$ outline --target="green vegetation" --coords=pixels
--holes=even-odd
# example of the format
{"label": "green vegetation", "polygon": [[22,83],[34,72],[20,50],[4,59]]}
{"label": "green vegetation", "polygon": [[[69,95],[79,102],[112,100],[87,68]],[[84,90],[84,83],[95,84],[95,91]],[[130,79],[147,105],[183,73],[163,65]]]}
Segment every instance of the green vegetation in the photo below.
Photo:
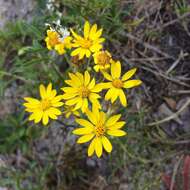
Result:
{"label": "green vegetation", "polygon": [[[176,102],[189,96],[189,55],[178,57],[181,51],[185,54],[190,51],[190,46],[184,42],[190,40],[188,31],[189,18],[185,17],[181,22],[168,23],[190,12],[190,6],[188,1],[183,0],[175,2],[162,4],[160,8],[149,7],[145,1],[141,1],[132,3],[124,1],[110,0],[57,0],[53,11],[47,9],[45,0],[39,0],[36,10],[36,14],[30,23],[23,20],[8,24],[0,33],[0,109],[0,166],[0,187],[9,187],[16,190],[32,190],[93,189],[102,189],[107,187],[111,189],[118,189],[123,187],[136,190],[146,190],[163,189],[162,174],[166,172],[172,173],[173,164],[183,155],[189,154],[188,144],[189,146],[190,131],[184,129],[178,120],[176,125],[172,124],[177,120],[170,120],[161,124],[157,123],[149,125],[156,120],[160,120],[158,114],[158,107],[165,101],[164,97],[169,97]],[[108,39],[106,43],[115,58],[120,59],[127,69],[134,66],[139,69],[138,73],[144,84],[140,89],[135,89],[135,94],[129,93],[129,108],[121,108],[120,112],[125,116],[121,118],[127,122],[126,129],[128,137],[113,140],[114,151],[109,155],[105,155],[100,159],[86,157],[86,148],[72,142],[76,140],[71,133],[72,126],[64,126],[60,123],[54,122],[52,127],[47,128],[28,122],[26,114],[22,105],[24,95],[36,95],[38,91],[38,86],[42,83],[46,85],[51,81],[58,90],[62,87],[65,76],[68,71],[68,62],[67,57],[58,55],[47,50],[44,40],[48,26],[44,23],[54,24],[53,22],[60,19],[61,25],[70,26],[76,26],[79,30],[86,19],[104,27],[104,36]],[[182,63],[171,68],[172,64],[178,59]],[[174,34],[179,32],[182,36],[183,40]],[[166,17],[166,12],[171,16],[169,21]],[[175,107],[173,112],[179,111],[179,107]],[[168,69],[172,70],[171,74],[166,73]],[[175,91],[186,92],[181,95]],[[174,31],[172,23],[176,26]],[[170,44],[172,38],[174,44]],[[7,88],[9,93],[7,97]]]}

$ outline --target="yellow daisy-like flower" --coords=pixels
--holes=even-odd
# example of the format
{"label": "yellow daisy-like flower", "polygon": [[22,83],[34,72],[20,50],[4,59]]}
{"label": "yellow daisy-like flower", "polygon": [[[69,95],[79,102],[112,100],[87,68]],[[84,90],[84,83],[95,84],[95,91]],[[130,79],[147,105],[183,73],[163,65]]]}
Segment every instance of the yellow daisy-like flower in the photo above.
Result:
{"label": "yellow daisy-like flower", "polygon": [[66,118],[68,118],[72,115],[78,117],[80,116],[80,114],[76,109],[75,111],[73,106],[65,106],[65,111],[62,113],[64,114]]}
{"label": "yellow daisy-like flower", "polygon": [[57,32],[54,30],[50,28],[51,29],[47,30],[47,37],[45,39],[46,45],[49,50],[52,50],[56,45],[60,43],[59,37],[60,37],[58,33],[59,32]]}
{"label": "yellow daisy-like flower", "polygon": [[23,98],[27,101],[23,104],[26,108],[26,111],[31,113],[29,120],[34,120],[35,123],[39,123],[42,119],[42,123],[45,125],[47,125],[49,121],[49,118],[53,119],[57,119],[57,116],[61,115],[61,111],[56,107],[61,107],[63,104],[63,102],[61,102],[62,98],[62,95],[60,95],[56,96],[57,93],[56,90],[52,89],[52,84],[50,83],[46,89],[44,85],[40,85],[39,89],[41,98],[40,100],[34,98],[28,97]]}
{"label": "yellow daisy-like flower", "polygon": [[91,28],[88,21],[86,21],[84,27],[84,37],[82,37],[74,32],[71,28],[71,32],[72,32],[74,38],[73,43],[73,47],[76,47],[76,49],[72,51],[71,56],[74,56],[79,55],[79,59],[81,59],[85,56],[89,58],[92,52],[93,53],[98,52],[101,48],[102,50],[102,42],[106,41],[105,40],[104,38],[100,38],[100,37],[102,34],[102,29],[97,30],[97,26],[95,23]]}
{"label": "yellow daisy-like flower", "polygon": [[56,45],[55,44],[55,49],[58,53],[60,55],[64,54],[66,51],[65,49],[71,49],[72,47],[72,37],[68,36],[66,38],[62,39],[60,43]]}
{"label": "yellow daisy-like flower", "polygon": [[95,64],[96,64],[94,67],[94,69],[97,73],[100,69],[100,71],[103,71],[109,68],[110,66],[111,58],[112,58],[111,54],[107,51],[100,51],[98,52],[97,52],[93,55]]}
{"label": "yellow daisy-like flower", "polygon": [[87,111],[86,115],[87,113],[88,120],[82,119],[76,119],[76,122],[83,127],[74,130],[73,133],[77,135],[81,135],[82,136],[78,139],[77,143],[85,143],[89,141],[91,141],[91,142],[88,148],[88,156],[92,156],[95,150],[96,156],[101,157],[103,151],[103,147],[109,154],[112,150],[112,146],[110,142],[107,137],[107,135],[116,136],[118,137],[126,135],[126,132],[120,129],[125,125],[125,121],[118,121],[122,115],[120,114],[109,117],[107,117],[105,113],[96,109],[95,109],[91,112],[92,111]]}
{"label": "yellow daisy-like flower", "polygon": [[84,75],[78,72],[76,73],[69,73],[70,80],[65,80],[65,84],[66,83],[71,86],[69,87],[64,87],[61,89],[65,92],[62,98],[66,100],[65,104],[69,106],[74,106],[74,110],[81,109],[83,113],[87,110],[89,104],[89,100],[91,102],[93,107],[101,108],[101,106],[98,100],[100,97],[97,93],[101,91],[102,89],[100,86],[95,84],[95,80],[94,77],[91,81],[90,76],[90,75],[88,71],[85,71]]}
{"label": "yellow daisy-like flower", "polygon": [[123,89],[127,89],[132,88],[141,84],[143,82],[140,80],[129,80],[135,73],[136,72],[136,68],[132,69],[127,72],[121,77],[121,64],[118,60],[117,62],[113,61],[112,60],[111,69],[111,75],[106,72],[103,72],[104,77],[111,82],[102,83],[102,88],[105,89],[109,89],[106,94],[105,96],[105,100],[111,100],[112,103],[114,103],[119,96],[120,101],[123,106],[127,106],[127,102],[125,94],[123,90]]}

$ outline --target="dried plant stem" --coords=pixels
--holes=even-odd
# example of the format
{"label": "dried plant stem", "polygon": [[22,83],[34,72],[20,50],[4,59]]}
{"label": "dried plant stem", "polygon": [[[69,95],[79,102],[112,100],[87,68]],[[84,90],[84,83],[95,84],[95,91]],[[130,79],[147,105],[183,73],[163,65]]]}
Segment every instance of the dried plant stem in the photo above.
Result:
{"label": "dried plant stem", "polygon": [[150,43],[144,42],[142,42],[144,41],[136,37],[129,33],[121,33],[121,35],[135,41],[140,44],[144,46],[144,47],[153,51],[169,59],[171,59],[175,60],[176,59],[172,56],[162,51],[158,48],[154,46],[149,44]]}
{"label": "dried plant stem", "polygon": [[184,105],[175,113],[170,116],[163,119],[159,121],[150,123],[149,122],[148,126],[152,126],[161,124],[169,121],[179,116],[180,113],[187,108],[190,104],[190,99],[188,99]]}
{"label": "dried plant stem", "polygon": [[177,171],[181,162],[183,158],[183,154],[179,159],[175,165],[173,172],[170,186],[170,190],[174,190],[175,176],[176,178]]}
{"label": "dried plant stem", "polygon": [[62,75],[62,74],[59,70],[59,69],[55,63],[51,63],[52,66],[54,70],[57,74],[61,80],[65,80],[63,76]]}
{"label": "dried plant stem", "polygon": [[11,73],[4,71],[0,71],[0,74],[12,77],[13,78],[17,79],[26,83],[34,84],[35,82],[31,80],[27,79],[25,79],[25,78]]}
{"label": "dried plant stem", "polygon": [[172,77],[167,76],[164,74],[160,72],[156,71],[153,70],[144,66],[140,66],[140,68],[141,68],[152,73],[156,75],[158,75],[166,79],[178,84],[186,87],[190,87],[190,85],[186,83],[180,81],[175,78],[170,78]]}
{"label": "dried plant stem", "polygon": [[152,30],[152,31],[156,32],[154,31],[162,30],[167,27],[181,21],[182,20],[187,17],[190,16],[190,13],[188,12],[184,14],[175,19],[164,24],[160,27],[159,25],[159,27]]}

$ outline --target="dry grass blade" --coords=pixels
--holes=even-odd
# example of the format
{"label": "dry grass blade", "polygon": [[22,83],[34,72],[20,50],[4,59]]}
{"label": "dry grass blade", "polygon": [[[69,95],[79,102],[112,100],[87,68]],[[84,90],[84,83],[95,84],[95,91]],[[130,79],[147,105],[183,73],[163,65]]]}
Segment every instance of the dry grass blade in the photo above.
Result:
{"label": "dry grass blade", "polygon": [[188,12],[184,14],[175,19],[170,21],[166,23],[161,26],[158,27],[152,30],[152,31],[156,32],[154,31],[162,30],[167,27],[176,23],[179,22],[185,18],[190,16],[190,13]]}
{"label": "dry grass blade", "polygon": [[187,108],[190,104],[190,99],[188,99],[184,105],[175,113],[170,116],[163,119],[159,121],[150,123],[149,122],[148,126],[152,126],[161,124],[169,121],[179,116],[180,113]]}
{"label": "dry grass blade", "polygon": [[121,35],[135,41],[140,44],[144,46],[144,47],[153,51],[169,59],[175,60],[175,57],[172,56],[162,51],[158,48],[154,46],[149,44],[150,43],[144,42],[140,39],[136,37],[129,33],[121,33]]}
{"label": "dry grass blade", "polygon": [[183,154],[179,159],[175,165],[173,172],[171,181],[170,190],[174,190],[175,176],[176,178],[177,171],[181,162],[183,158]]}
{"label": "dry grass blade", "polygon": [[167,76],[164,74],[160,72],[158,72],[144,66],[140,66],[140,68],[141,68],[152,73],[156,75],[158,75],[168,80],[170,80],[170,81],[175,83],[186,87],[190,87],[190,85],[184,82],[182,82],[179,80],[175,78],[170,78],[172,77]]}

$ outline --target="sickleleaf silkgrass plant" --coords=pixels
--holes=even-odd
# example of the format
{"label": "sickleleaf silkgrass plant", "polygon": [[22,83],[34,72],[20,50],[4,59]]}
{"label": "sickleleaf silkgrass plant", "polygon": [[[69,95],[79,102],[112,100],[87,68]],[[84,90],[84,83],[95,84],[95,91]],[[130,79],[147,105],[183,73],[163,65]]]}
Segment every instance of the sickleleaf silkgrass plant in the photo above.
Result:
{"label": "sickleleaf silkgrass plant", "polygon": [[140,85],[142,80],[136,79],[131,79],[135,74],[137,69],[134,68],[126,72],[122,72],[122,66],[119,60],[114,60],[111,54],[108,50],[103,49],[103,43],[106,39],[102,37],[103,30],[101,27],[99,30],[97,24],[90,25],[90,24],[87,20],[84,25],[83,35],[77,33],[75,29],[69,29],[60,26],[55,28],[50,27],[47,31],[47,35],[45,38],[46,45],[48,50],[57,52],[60,55],[65,55],[67,61],[69,58],[70,71],[66,80],[61,82],[65,84],[61,89],[64,93],[58,95],[56,90],[52,88],[51,82],[46,88],[42,83],[39,88],[40,94],[40,99],[28,97],[24,98],[26,111],[30,113],[29,120],[39,124],[42,120],[42,124],[46,126],[50,124],[50,120],[58,120],[64,123],[64,117],[69,118],[73,116],[76,126],[72,134],[80,136],[77,141],[78,144],[89,143],[87,154],[91,156],[95,153],[97,157],[101,157],[104,149],[109,154],[112,150],[112,145],[110,141],[110,136],[115,137],[125,136],[127,134],[123,129],[125,122],[119,119],[123,116],[118,114],[119,110],[115,110],[114,104],[120,104],[127,108],[126,90]]}

